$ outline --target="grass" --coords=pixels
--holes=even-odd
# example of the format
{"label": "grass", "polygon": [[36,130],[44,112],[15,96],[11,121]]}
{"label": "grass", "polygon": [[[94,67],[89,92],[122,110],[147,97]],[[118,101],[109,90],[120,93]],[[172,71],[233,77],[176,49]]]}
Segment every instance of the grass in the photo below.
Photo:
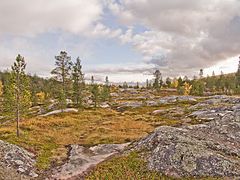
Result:
{"label": "grass", "polygon": [[78,113],[64,113],[47,117],[35,117],[26,119],[20,122],[21,137],[17,138],[15,134],[16,128],[15,122],[11,122],[1,125],[0,126],[0,139],[20,146],[36,154],[37,162],[36,166],[41,170],[48,169],[53,162],[57,165],[62,163],[67,157],[67,146],[71,144],[79,144],[87,146],[91,146],[96,144],[123,143],[137,140],[153,131],[155,127],[164,125],[175,126],[179,125],[183,122],[177,119],[181,117],[168,118],[168,116],[154,115],[150,114],[155,110],[172,108],[177,106],[187,110],[190,104],[177,102],[177,104],[169,104],[156,107],[150,107],[128,108],[124,113],[117,112],[113,110],[97,108],[96,110],[92,109],[86,109]]}
{"label": "grass", "polygon": [[201,180],[220,180],[223,178],[205,177],[194,177],[176,178],[172,178],[164,175],[158,172],[148,170],[147,166],[147,162],[142,158],[139,152],[134,151],[126,155],[124,155],[112,158],[111,160],[98,164],[86,177],[85,179],[88,180],[139,180],[137,179],[146,180],[194,180],[192,179]]}
{"label": "grass", "polygon": [[167,105],[160,107],[144,107],[129,109],[123,113],[108,109],[103,109],[99,108],[95,110],[89,109],[84,110],[79,113],[64,113],[47,117],[36,117],[24,120],[20,123],[21,137],[17,138],[15,134],[16,129],[15,127],[15,123],[11,122],[0,126],[0,139],[20,146],[36,154],[37,158],[37,166],[40,170],[49,168],[53,161],[56,165],[61,164],[65,158],[67,158],[67,146],[71,144],[79,144],[87,146],[106,143],[123,143],[136,140],[148,134],[154,130],[156,126],[167,125],[175,126],[181,124],[181,121],[173,119],[169,119],[161,116],[154,116],[150,113],[157,109],[166,109],[176,105]]}
{"label": "grass", "polygon": [[37,117],[24,120],[20,123],[21,133],[21,137],[17,139],[15,132],[15,123],[10,123],[0,126],[0,139],[23,147],[37,155],[37,167],[40,169],[46,169],[50,167],[52,161],[56,161],[57,164],[61,163],[67,155],[66,145],[73,144],[91,145],[105,143],[123,143],[139,139],[141,137],[146,135],[155,129],[151,124],[151,122],[147,122],[137,119],[136,116],[124,115],[114,111],[105,109],[98,109],[96,110],[85,110],[79,113],[67,113],[46,117]]}
{"label": "grass", "polygon": [[163,176],[159,173],[147,170],[147,164],[140,156],[137,152],[132,152],[128,155],[125,155],[120,157],[116,157],[110,160],[111,161],[104,162],[98,165],[86,178],[88,180],[115,180],[119,179],[123,180],[128,179],[139,179],[143,180],[156,179],[168,180],[171,178]]}

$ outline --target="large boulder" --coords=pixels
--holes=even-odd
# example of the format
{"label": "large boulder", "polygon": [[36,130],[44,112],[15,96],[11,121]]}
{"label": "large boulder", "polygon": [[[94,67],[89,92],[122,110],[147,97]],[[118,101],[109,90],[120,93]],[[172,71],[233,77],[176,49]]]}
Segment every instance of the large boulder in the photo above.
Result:
{"label": "large boulder", "polygon": [[[32,177],[37,177],[38,175],[35,171],[34,167],[36,162],[35,159],[35,155],[29,152],[24,149],[12,144],[0,140],[0,167],[3,167],[13,169],[17,172],[24,175]],[[7,169],[3,170],[7,172]]]}
{"label": "large boulder", "polygon": [[170,176],[177,177],[221,177],[240,178],[240,110],[238,109],[233,112],[229,112],[220,118],[204,124],[198,125],[184,126],[179,128],[175,127],[162,126],[155,130],[155,132],[132,145],[132,150],[143,150],[148,152],[147,155],[148,166],[151,170],[155,170]]}

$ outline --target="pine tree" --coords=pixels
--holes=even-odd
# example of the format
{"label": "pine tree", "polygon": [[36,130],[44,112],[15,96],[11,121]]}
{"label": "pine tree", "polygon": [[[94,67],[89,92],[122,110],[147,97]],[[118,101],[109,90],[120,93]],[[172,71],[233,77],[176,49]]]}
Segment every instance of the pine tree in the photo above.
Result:
{"label": "pine tree", "polygon": [[203,81],[201,80],[193,80],[191,91],[191,94],[194,95],[202,96],[204,93],[205,86]]}
{"label": "pine tree", "polygon": [[29,84],[29,79],[25,72],[26,66],[26,64],[23,56],[18,55],[12,67],[12,70],[6,83],[4,87],[4,108],[6,113],[11,116],[15,116],[17,124],[17,136],[19,137],[20,134],[19,129],[19,122],[22,117],[26,114],[31,104],[31,96]]}
{"label": "pine tree", "polygon": [[139,83],[138,81],[135,87],[137,89],[139,89]]}
{"label": "pine tree", "polygon": [[0,83],[0,99],[3,94],[3,84],[1,80]]}
{"label": "pine tree", "polygon": [[110,100],[110,89],[108,76],[106,76],[105,83],[105,84],[102,89],[101,94],[101,99],[103,102],[106,101]]}
{"label": "pine tree", "polygon": [[2,105],[3,107],[3,102],[1,101],[3,101],[2,97],[3,93],[3,84],[1,80],[0,83],[0,114],[3,114],[3,109]]}
{"label": "pine tree", "polygon": [[147,78],[146,83],[146,89],[149,89],[149,80]]}
{"label": "pine tree", "polygon": [[100,96],[99,88],[98,84],[95,84],[94,81],[94,77],[92,76],[91,78],[92,82],[91,86],[92,100],[94,103],[94,107],[96,108],[99,102],[99,94]]}
{"label": "pine tree", "polygon": [[166,79],[166,84],[169,89],[171,86],[171,80],[168,76]]}
{"label": "pine tree", "polygon": [[70,72],[72,64],[71,61],[71,57],[67,55],[67,53],[63,51],[61,51],[59,56],[55,56],[56,61],[55,62],[56,68],[52,70],[51,74],[54,75],[54,79],[61,83],[61,90],[60,88],[59,93],[58,100],[59,98],[60,107],[63,111],[64,108],[66,108],[66,101],[68,88],[67,88],[69,84],[70,76]]}
{"label": "pine tree", "polygon": [[123,84],[123,88],[126,89],[128,88],[128,86],[127,82],[124,82]]}
{"label": "pine tree", "polygon": [[76,61],[73,66],[72,78],[73,84],[73,101],[76,105],[78,108],[82,108],[83,104],[83,91],[85,87],[84,78],[84,76],[82,72],[82,68],[81,61],[78,56]]}
{"label": "pine tree", "polygon": [[215,77],[215,72],[213,70],[212,75],[212,77]]}
{"label": "pine tree", "polygon": [[91,83],[93,86],[94,82],[94,76],[91,76]]}
{"label": "pine tree", "polygon": [[200,69],[199,76],[201,80],[203,77],[203,69]]}
{"label": "pine tree", "polygon": [[154,77],[155,77],[153,86],[158,92],[162,86],[163,82],[162,81],[162,76],[159,70],[156,70],[154,73]]}
{"label": "pine tree", "polygon": [[239,91],[240,91],[240,58],[239,56],[239,60],[238,69],[236,75],[236,86]]}

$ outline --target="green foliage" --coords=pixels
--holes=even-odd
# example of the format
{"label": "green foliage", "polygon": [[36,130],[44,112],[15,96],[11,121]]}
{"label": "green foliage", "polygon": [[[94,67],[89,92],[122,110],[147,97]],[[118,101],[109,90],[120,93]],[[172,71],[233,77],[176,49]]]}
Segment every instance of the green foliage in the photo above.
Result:
{"label": "green foliage", "polygon": [[127,82],[124,82],[123,84],[123,88],[126,89],[128,88],[128,86]]}
{"label": "green foliage", "polygon": [[71,61],[71,57],[67,55],[67,53],[63,51],[61,51],[59,56],[55,56],[56,61],[55,62],[56,67],[52,70],[51,74],[54,75],[54,79],[59,82],[61,83],[61,89],[59,89],[58,98],[60,106],[62,109],[66,108],[66,101],[69,84],[70,78],[70,72],[72,64]]}
{"label": "green foliage", "polygon": [[97,107],[99,103],[99,97],[100,99],[99,95],[100,96],[99,86],[96,84],[92,84],[94,85],[91,85],[92,101],[94,102],[94,107],[96,108]]}
{"label": "green foliage", "polygon": [[204,92],[205,86],[203,81],[201,80],[194,80],[192,84],[191,94],[194,95],[202,96]]}
{"label": "green foliage", "polygon": [[110,88],[109,83],[108,76],[106,76],[105,85],[103,85],[103,88],[102,86],[100,97],[101,101],[106,102],[104,101],[109,101],[110,99]]}
{"label": "green foliage", "polygon": [[168,76],[166,79],[166,84],[169,89],[171,86],[171,80]]}
{"label": "green foliage", "polygon": [[4,103],[4,111],[10,118],[15,117],[17,121],[17,134],[19,137],[19,127],[18,123],[22,116],[26,115],[31,104],[31,95],[29,83],[29,79],[25,72],[26,64],[24,59],[22,56],[18,55],[14,64],[12,67],[12,70],[4,86],[4,95],[3,99]]}
{"label": "green foliage", "polygon": [[153,87],[155,89],[158,91],[160,90],[163,84],[162,77],[162,76],[159,70],[156,70],[154,74],[153,74],[155,78],[154,80]]}
{"label": "green foliage", "polygon": [[84,76],[82,72],[81,60],[78,57],[74,65],[73,66],[72,78],[73,84],[73,101],[78,108],[82,108],[83,104],[83,91],[85,87],[84,78]]}

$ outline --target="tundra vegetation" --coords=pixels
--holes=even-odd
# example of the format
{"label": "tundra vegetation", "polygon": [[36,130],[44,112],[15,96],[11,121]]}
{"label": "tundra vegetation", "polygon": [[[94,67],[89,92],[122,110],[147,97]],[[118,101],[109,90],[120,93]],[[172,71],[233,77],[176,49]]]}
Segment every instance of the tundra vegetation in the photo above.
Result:
{"label": "tundra vegetation", "polygon": [[[191,79],[186,76],[173,78],[167,77],[165,82],[159,69],[153,73],[154,79],[147,79],[145,84],[137,83],[133,85],[126,82],[120,85],[116,85],[110,82],[107,75],[104,83],[97,82],[93,75],[90,82],[86,81],[82,69],[81,61],[79,57],[74,61],[67,53],[62,51],[59,55],[55,57],[55,68],[51,71],[52,78],[42,78],[35,75],[30,75],[25,72],[27,64],[23,56],[18,55],[10,71],[0,72],[0,124],[0,140],[6,141],[24,148],[35,154],[37,159],[36,168],[41,172],[47,171],[50,167],[60,165],[67,159],[68,150],[67,146],[73,144],[80,144],[88,147],[98,144],[115,144],[133,142],[147,135],[157,127],[166,125],[171,126],[179,126],[183,124],[197,124],[203,122],[196,119],[192,119],[187,121],[178,121],[179,117],[185,116],[192,113],[189,107],[202,101],[206,95],[240,95],[240,64],[236,73],[228,74],[222,74],[217,77],[213,71],[212,76],[203,77],[204,73],[203,69],[200,70],[199,77]],[[168,178],[161,174],[147,170],[146,162],[141,158],[141,154],[137,152],[133,152],[126,156],[122,156],[116,157],[111,160],[98,165],[94,171],[89,174],[88,179],[115,179],[117,174],[120,179],[127,175],[139,179],[149,179]],[[169,95],[202,96],[203,99],[200,98],[195,101],[162,103],[155,104],[155,100]],[[61,110],[62,113],[55,114],[48,116],[43,115],[55,110]],[[162,113],[166,109],[171,115],[156,116],[154,113]],[[68,112],[64,110],[76,108],[79,111],[73,112]]]}

